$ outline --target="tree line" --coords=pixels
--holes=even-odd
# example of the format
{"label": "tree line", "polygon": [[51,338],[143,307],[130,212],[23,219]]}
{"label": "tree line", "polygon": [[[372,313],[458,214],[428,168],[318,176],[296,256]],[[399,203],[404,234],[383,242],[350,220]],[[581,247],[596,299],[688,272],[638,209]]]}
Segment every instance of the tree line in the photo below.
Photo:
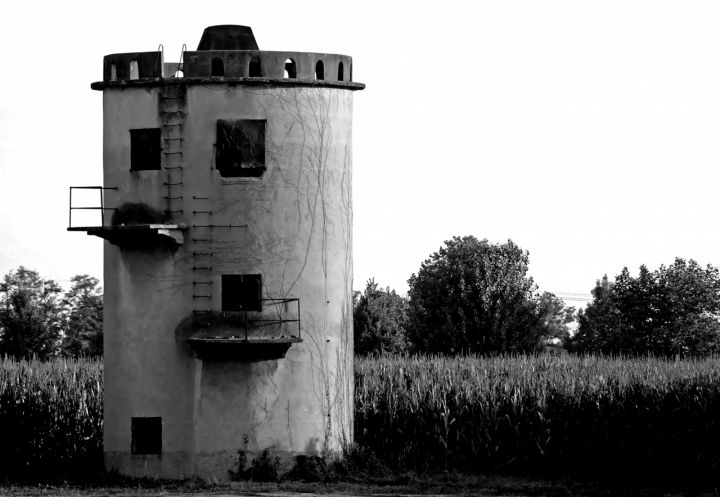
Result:
{"label": "tree line", "polygon": [[18,358],[38,357],[44,359],[56,356],[103,356],[103,294],[98,279],[87,275],[76,275],[71,280],[71,288],[66,293],[54,280],[42,278],[37,271],[21,267],[6,274],[0,284],[0,357],[7,355]]}
{"label": "tree line", "polygon": [[[549,292],[541,292],[528,274],[529,253],[511,242],[496,244],[469,236],[453,238],[421,264],[419,271],[410,277],[407,298],[388,288],[383,289],[371,278],[362,292],[354,292],[354,328],[355,352],[361,355],[383,352],[396,353],[437,353],[441,354],[476,353],[481,354],[555,352],[672,356],[701,356],[720,352],[720,275],[714,266],[701,267],[693,260],[676,259],[671,266],[663,266],[652,273],[643,265],[635,278],[625,267],[612,283],[605,274],[592,291],[593,299],[585,309],[577,311]],[[576,333],[571,333],[570,323],[578,322]]]}
{"label": "tree line", "polygon": [[[596,282],[588,308],[577,311],[549,292],[540,292],[529,273],[529,253],[512,242],[497,244],[468,236],[454,237],[422,263],[418,272],[410,276],[408,296],[402,296],[370,279],[363,291],[354,292],[354,341],[356,354],[388,353],[479,354],[555,352],[672,356],[698,356],[720,353],[720,271],[711,265],[703,268],[696,261],[677,258],[673,264],[651,271],[644,264],[635,278],[626,267],[611,281],[606,275]],[[66,293],[54,280],[41,278],[39,272],[22,267],[5,275],[0,286],[0,356],[47,358],[57,356],[103,356],[103,294],[98,280],[88,275],[76,275],[71,280],[71,287]],[[572,334],[570,325],[576,321],[578,330]]]}

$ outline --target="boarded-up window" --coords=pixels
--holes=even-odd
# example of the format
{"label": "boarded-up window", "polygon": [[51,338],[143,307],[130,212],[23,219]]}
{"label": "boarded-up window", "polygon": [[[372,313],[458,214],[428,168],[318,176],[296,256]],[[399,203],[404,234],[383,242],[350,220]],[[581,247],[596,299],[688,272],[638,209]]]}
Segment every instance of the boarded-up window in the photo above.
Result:
{"label": "boarded-up window", "polygon": [[162,454],[162,417],[133,417],[131,420],[131,435],[132,439],[131,450],[132,454]]}
{"label": "boarded-up window", "polygon": [[261,275],[222,275],[221,287],[222,295],[222,311],[261,311]]}
{"label": "boarded-up window", "polygon": [[130,129],[131,141],[131,171],[152,170],[161,170],[161,131],[158,127],[148,129]]}
{"label": "boarded-up window", "polygon": [[217,120],[217,151],[216,166],[222,177],[259,177],[265,172],[265,120]]}

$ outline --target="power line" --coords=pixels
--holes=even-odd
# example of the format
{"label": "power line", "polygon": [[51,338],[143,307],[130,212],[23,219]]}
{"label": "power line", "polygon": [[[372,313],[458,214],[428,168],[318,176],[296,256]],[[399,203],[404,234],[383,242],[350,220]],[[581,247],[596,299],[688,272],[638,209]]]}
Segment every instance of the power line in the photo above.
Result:
{"label": "power line", "polygon": [[553,292],[548,292],[565,301],[584,302],[591,302],[594,300],[591,294],[582,293],[564,292]]}

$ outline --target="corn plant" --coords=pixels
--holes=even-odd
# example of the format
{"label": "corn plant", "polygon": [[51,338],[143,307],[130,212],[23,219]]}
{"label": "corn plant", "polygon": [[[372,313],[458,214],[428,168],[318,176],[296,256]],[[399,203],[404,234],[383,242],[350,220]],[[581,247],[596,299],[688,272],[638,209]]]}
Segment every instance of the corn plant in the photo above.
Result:
{"label": "corn plant", "polygon": [[[720,483],[720,361],[717,357],[681,360],[588,356],[558,356],[434,357],[385,355],[355,360],[355,438],[364,450],[395,469],[521,472],[583,474],[619,478],[649,478],[654,481]],[[0,359],[0,422],[4,450],[0,452],[0,468],[6,473],[24,469],[32,471],[89,464],[102,465],[102,362],[89,360],[21,361]]]}
{"label": "corn plant", "polygon": [[102,366],[101,361],[80,359],[61,359],[50,361],[28,360],[0,359],[0,426],[2,430],[3,449],[0,453],[0,471],[9,474],[22,470],[31,471],[60,469],[88,461],[102,464],[103,389]]}
{"label": "corn plant", "polygon": [[659,479],[685,478],[717,481],[720,470],[720,363],[717,358],[675,361],[649,357],[640,359],[560,356],[433,357],[385,355],[356,360],[355,439],[393,467],[422,471],[431,470],[554,472],[601,475],[608,473]]}

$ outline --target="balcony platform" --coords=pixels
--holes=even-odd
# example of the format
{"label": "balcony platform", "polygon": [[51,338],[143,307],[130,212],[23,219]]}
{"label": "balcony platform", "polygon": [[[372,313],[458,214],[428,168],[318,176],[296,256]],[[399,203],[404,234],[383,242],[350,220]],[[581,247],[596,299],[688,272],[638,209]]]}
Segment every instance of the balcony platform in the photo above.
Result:
{"label": "balcony platform", "polygon": [[290,337],[285,336],[277,337],[252,337],[246,338],[242,336],[219,336],[217,337],[195,337],[189,338],[190,345],[195,350],[197,357],[203,360],[241,360],[258,361],[278,359],[284,358],[293,343],[302,343],[302,339],[294,336]]}
{"label": "balcony platform", "polygon": [[88,235],[95,236],[108,240],[112,244],[120,246],[137,246],[160,245],[178,246],[184,244],[184,231],[187,230],[187,224],[146,224],[142,225],[97,226],[93,227],[69,227],[66,231],[85,231]]}

